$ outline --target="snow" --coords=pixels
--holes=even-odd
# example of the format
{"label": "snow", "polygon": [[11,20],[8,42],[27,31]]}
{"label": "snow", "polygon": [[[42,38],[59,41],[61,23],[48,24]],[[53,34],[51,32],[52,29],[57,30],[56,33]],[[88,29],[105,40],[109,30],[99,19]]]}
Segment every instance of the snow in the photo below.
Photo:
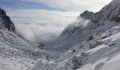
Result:
{"label": "snow", "polygon": [[119,66],[120,62],[120,55],[119,54],[116,56],[112,57],[112,59],[105,63],[99,70],[119,70],[120,68]]}
{"label": "snow", "polygon": [[[65,33],[61,35],[65,37],[62,38],[61,36],[60,39],[62,41],[56,41],[58,42],[62,42],[51,46],[51,47],[54,46],[53,48],[49,49],[46,49],[46,51],[48,50],[48,52],[51,51],[54,53],[58,54],[57,55],[50,53],[51,54],[55,57],[52,59],[50,59],[46,62],[38,61],[38,63],[31,69],[34,70],[68,70],[119,70],[120,68],[119,66],[120,62],[120,42],[120,27],[119,22],[112,21],[108,19],[105,20],[101,19],[100,20],[101,22],[96,23],[101,25],[97,27],[93,25],[95,25],[96,24],[92,22],[88,22],[92,25],[88,26],[85,27],[87,28],[83,28],[81,32],[81,30],[77,32],[73,33],[73,35],[70,35],[70,33],[74,28],[79,27],[79,22],[75,24],[72,28],[71,24],[68,28],[68,31],[66,28],[65,32],[62,33]],[[61,50],[66,48],[65,47],[67,46],[70,45],[71,45],[67,51],[66,49],[63,53],[63,50]],[[88,37],[89,39],[92,35],[93,37],[94,38],[88,41]],[[73,40],[72,43],[74,43],[74,45],[71,44],[71,41],[72,40]],[[54,48],[54,47],[57,48],[57,50],[56,52]],[[68,45],[63,44],[65,43],[69,44]],[[52,60],[52,63],[50,63],[50,60]],[[70,40],[68,36],[69,36],[71,37]],[[67,39],[69,40],[64,40],[62,39]],[[75,39],[72,39],[72,37],[75,38]],[[62,48],[62,49],[60,50],[59,49],[60,48]],[[103,14],[105,15],[104,11]],[[62,51],[61,52],[57,52],[59,51]],[[83,52],[84,54],[84,55],[82,54]],[[75,62],[72,61],[75,60]],[[82,28],[77,28],[80,29]],[[80,34],[81,36],[78,35]],[[84,37],[86,38],[81,38]],[[70,43],[66,43],[69,42],[70,42]],[[113,13],[115,13],[114,11]],[[48,46],[47,48],[49,48]],[[90,28],[92,29],[89,29]],[[77,42],[78,41],[80,42]],[[75,43],[76,42],[78,43]]]}
{"label": "snow", "polygon": [[29,59],[19,56],[21,55],[19,50],[13,48],[9,48],[11,47],[7,45],[0,42],[1,43],[0,46],[0,70],[25,70],[32,67],[35,62],[34,60]]}
{"label": "snow", "polygon": [[36,49],[39,50],[39,48],[37,48],[37,45],[28,41],[20,36],[20,35],[16,33],[10,32],[7,30],[0,29],[0,70],[30,70],[34,65],[37,61],[37,60],[40,56],[42,54],[36,55],[34,55],[38,53],[36,50]]}
{"label": "snow", "polygon": [[[76,20],[79,20],[75,22],[68,26],[58,38],[54,41],[49,43],[43,47],[43,49],[37,48],[38,44],[32,43],[29,41],[20,36],[18,33],[11,32],[7,30],[1,29],[0,30],[0,70],[119,70],[120,68],[120,43],[120,22],[116,22],[115,20],[111,20],[111,18],[118,15],[119,13],[119,8],[120,0],[113,0],[109,5],[105,6],[102,10],[91,17],[87,20],[81,18],[83,17],[80,17]],[[2,22],[1,19],[0,22]]]}
{"label": "snow", "polygon": [[[31,68],[32,66],[33,68],[33,63],[34,63],[36,62],[32,60],[19,57],[15,58],[15,57],[8,58],[4,58],[0,57],[1,61],[0,59],[0,70],[4,70],[3,69],[4,68],[6,70],[26,70]],[[1,68],[2,68],[2,69],[1,69]]]}

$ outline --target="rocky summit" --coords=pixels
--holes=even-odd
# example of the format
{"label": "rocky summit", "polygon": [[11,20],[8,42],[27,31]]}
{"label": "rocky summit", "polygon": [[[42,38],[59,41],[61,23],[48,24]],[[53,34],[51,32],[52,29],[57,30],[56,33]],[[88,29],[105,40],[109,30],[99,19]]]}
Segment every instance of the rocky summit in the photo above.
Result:
{"label": "rocky summit", "polygon": [[7,29],[8,31],[15,32],[15,30],[16,32],[15,27],[9,16],[7,16],[5,11],[4,10],[0,8],[0,20],[3,22],[0,22],[0,28],[3,29]]}

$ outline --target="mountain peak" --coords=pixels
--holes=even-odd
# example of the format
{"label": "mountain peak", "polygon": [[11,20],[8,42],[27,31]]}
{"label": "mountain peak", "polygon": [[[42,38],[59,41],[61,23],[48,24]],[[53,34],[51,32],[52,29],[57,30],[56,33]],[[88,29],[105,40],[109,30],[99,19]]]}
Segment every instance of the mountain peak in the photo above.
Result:
{"label": "mountain peak", "polygon": [[0,25],[0,29],[7,29],[8,31],[15,32],[15,27],[9,16],[7,16],[5,11],[4,10],[0,8],[0,21],[1,19]]}
{"label": "mountain peak", "polygon": [[6,15],[6,12],[2,9],[0,7],[0,16],[2,16]]}
{"label": "mountain peak", "polygon": [[94,15],[94,13],[90,11],[86,11],[88,10],[84,11],[84,12],[80,14],[80,18],[81,17],[85,19],[91,19]]}
{"label": "mountain peak", "polygon": [[[102,8],[99,12],[95,13],[95,15],[92,20],[96,23],[106,20],[110,20],[114,21],[112,20],[116,21],[116,19],[119,19],[120,11],[120,0],[114,0],[109,3],[109,4]],[[115,18],[115,19],[114,20],[114,18]]]}

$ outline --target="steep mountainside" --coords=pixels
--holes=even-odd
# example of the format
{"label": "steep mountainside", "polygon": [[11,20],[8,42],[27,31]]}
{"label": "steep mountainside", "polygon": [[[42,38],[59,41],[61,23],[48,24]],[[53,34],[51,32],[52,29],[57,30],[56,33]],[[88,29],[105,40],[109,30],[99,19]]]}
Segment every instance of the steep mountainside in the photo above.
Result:
{"label": "steep mountainside", "polygon": [[76,22],[73,23],[66,28],[56,41],[43,48],[50,51],[51,52],[45,54],[48,54],[50,56],[55,57],[51,60],[46,59],[42,60],[42,59],[34,66],[32,70],[119,70],[120,68],[119,66],[120,62],[120,22],[120,0],[114,0],[109,4],[107,5],[98,12],[97,13],[93,13],[88,11],[86,11],[80,15],[81,16],[77,18]]}
{"label": "steep mountainside", "polygon": [[7,29],[8,31],[15,32],[15,27],[13,23],[10,19],[9,16],[7,16],[5,11],[4,10],[0,8],[0,28],[3,29]]}
{"label": "steep mountainside", "polygon": [[120,70],[120,42],[120,0],[113,0],[113,1],[100,10],[99,12],[95,13],[88,11],[83,12],[76,20],[76,21],[69,25],[61,34],[56,40],[46,45],[40,49],[37,44],[32,43],[29,41],[23,38],[15,29],[15,27],[13,23],[7,15],[3,9],[0,9],[0,70]]}
{"label": "steep mountainside", "polygon": [[37,44],[32,43],[24,38],[16,32],[15,27],[13,23],[10,19],[9,16],[8,17],[3,9],[0,9],[0,70],[29,70],[36,61],[40,56],[41,54],[36,50],[39,50],[40,51],[38,47],[37,48]]}
{"label": "steep mountainside", "polygon": [[76,21],[69,25],[62,33],[59,37],[58,39],[57,39],[53,42],[49,44],[50,45],[45,48],[48,49],[46,48],[52,49],[50,48],[52,45],[52,48],[53,46],[52,51],[54,47],[55,50],[57,50],[61,52],[65,51],[69,49],[76,44],[80,43],[85,40],[94,33],[95,34],[99,34],[106,31],[106,30],[110,29],[115,26],[119,24],[116,24],[120,22],[119,20],[120,20],[119,16],[120,12],[120,5],[119,0],[114,0],[109,4],[107,5],[98,12],[96,13],[91,12],[87,11],[83,12],[76,20]]}

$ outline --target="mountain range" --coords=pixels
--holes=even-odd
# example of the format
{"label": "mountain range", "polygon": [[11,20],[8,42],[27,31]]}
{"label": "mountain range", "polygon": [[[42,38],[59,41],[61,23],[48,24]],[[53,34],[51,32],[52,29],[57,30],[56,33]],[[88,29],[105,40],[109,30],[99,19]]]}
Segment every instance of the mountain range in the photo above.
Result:
{"label": "mountain range", "polygon": [[114,0],[100,10],[99,12],[95,13],[90,11],[86,11],[80,14],[76,20],[67,27],[59,36],[57,39],[45,45],[34,43],[31,42],[26,39],[16,31],[14,23],[10,20],[9,16],[7,16],[4,10],[0,9],[0,58],[0,70],[119,70],[120,68],[119,66],[120,62],[120,13],[120,0]]}

